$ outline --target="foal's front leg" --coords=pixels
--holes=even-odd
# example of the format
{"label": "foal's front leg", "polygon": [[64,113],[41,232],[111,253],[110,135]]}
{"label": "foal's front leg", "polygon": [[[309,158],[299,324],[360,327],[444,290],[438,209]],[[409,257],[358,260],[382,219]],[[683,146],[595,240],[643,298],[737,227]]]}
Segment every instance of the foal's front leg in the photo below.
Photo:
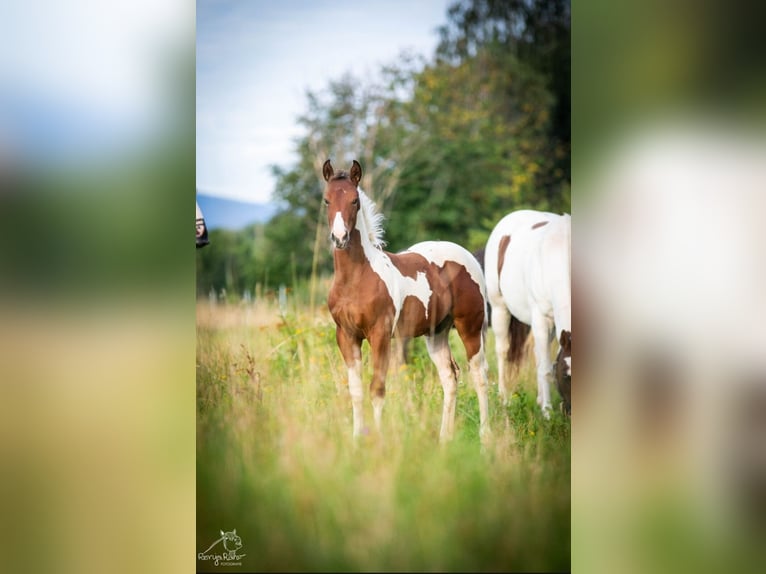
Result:
{"label": "foal's front leg", "polygon": [[391,336],[390,331],[387,326],[385,329],[381,329],[370,335],[369,341],[371,348],[373,372],[372,380],[370,384],[370,391],[374,417],[376,428],[379,434],[381,430],[382,411],[385,400],[385,381],[389,365],[391,353]]}
{"label": "foal's front leg", "polygon": [[343,357],[348,370],[348,387],[352,402],[353,422],[353,436],[355,438],[362,434],[364,426],[363,401],[361,346],[361,341],[362,340],[349,334],[339,327],[336,328],[336,340]]}

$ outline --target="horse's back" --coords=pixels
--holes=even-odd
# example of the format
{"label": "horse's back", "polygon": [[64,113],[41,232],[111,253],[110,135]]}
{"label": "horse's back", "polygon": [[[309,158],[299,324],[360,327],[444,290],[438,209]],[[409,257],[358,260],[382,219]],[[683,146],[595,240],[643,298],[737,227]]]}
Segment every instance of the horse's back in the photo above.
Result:
{"label": "horse's back", "polygon": [[569,268],[570,216],[531,210],[520,210],[509,214],[500,220],[491,233],[485,252],[485,267],[489,300],[495,305],[505,304],[513,315],[523,322],[530,324],[532,305],[544,309],[547,314],[552,312],[557,299],[562,299],[561,293],[568,292]]}
{"label": "horse's back", "polygon": [[483,296],[486,291],[484,276],[481,266],[475,256],[463,247],[455,243],[448,241],[423,241],[408,248],[405,252],[412,252],[420,254],[428,261],[435,264],[440,267],[444,267],[445,263],[449,261],[457,263],[465,268],[473,280],[480,287]]}
{"label": "horse's back", "polygon": [[531,233],[546,225],[559,216],[553,213],[530,210],[518,210],[505,215],[494,227],[488,239],[485,250],[485,273],[490,297],[495,297],[500,295],[499,277],[501,269],[520,260],[521,256],[530,250],[529,243],[535,236]]}

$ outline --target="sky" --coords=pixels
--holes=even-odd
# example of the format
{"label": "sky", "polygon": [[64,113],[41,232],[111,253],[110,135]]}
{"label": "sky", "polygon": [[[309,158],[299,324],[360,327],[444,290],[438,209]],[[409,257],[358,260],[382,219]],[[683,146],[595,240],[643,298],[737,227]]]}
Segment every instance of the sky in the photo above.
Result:
{"label": "sky", "polygon": [[59,161],[92,163],[97,155],[120,146],[136,145],[137,138],[146,138],[168,115],[166,106],[176,103],[167,93],[168,70],[178,65],[175,59],[193,45],[195,19],[194,3],[187,0],[117,0],[106,2],[87,0],[25,0],[21,2],[0,2],[0,162],[6,153],[12,158],[21,157],[33,164],[46,164]]}
{"label": "sky", "polygon": [[270,165],[289,167],[296,161],[294,140],[303,134],[295,119],[307,110],[306,90],[320,92],[348,71],[363,80],[374,78],[381,65],[396,61],[404,49],[430,58],[438,41],[437,28],[446,23],[449,0],[291,0],[276,2],[261,0],[197,0],[197,119],[196,144],[197,188],[199,192],[223,198],[255,202],[270,202],[274,186]]}

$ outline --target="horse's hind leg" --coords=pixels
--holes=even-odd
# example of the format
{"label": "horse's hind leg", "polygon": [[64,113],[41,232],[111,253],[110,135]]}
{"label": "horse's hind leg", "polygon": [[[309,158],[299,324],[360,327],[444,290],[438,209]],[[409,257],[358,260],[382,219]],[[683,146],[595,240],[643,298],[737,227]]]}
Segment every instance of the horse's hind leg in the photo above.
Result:
{"label": "horse's hind leg", "polygon": [[488,405],[488,367],[483,348],[482,350],[469,359],[469,369],[473,382],[479,405],[480,417],[480,438],[483,443],[489,438]]}
{"label": "horse's hind leg", "polygon": [[509,333],[509,328],[511,316],[505,304],[501,304],[492,306],[492,327],[495,337],[495,350],[497,362],[498,374],[498,389],[504,405],[509,405],[511,395],[509,387],[508,375],[510,365],[508,357],[509,348],[511,343]]}
{"label": "horse's hind leg", "polygon": [[451,354],[449,346],[449,328],[431,336],[426,336],[426,343],[428,352],[437,369],[443,389],[444,397],[442,419],[440,431],[440,442],[444,443],[450,440],[454,434],[454,429],[457,383],[457,366]]}
{"label": "horse's hind leg", "polygon": [[464,345],[469,364],[469,369],[479,404],[480,420],[480,438],[483,444],[488,440],[490,432],[488,417],[488,367],[485,354],[483,330],[466,329],[461,321],[456,320],[456,327]]}
{"label": "horse's hind leg", "polygon": [[536,363],[538,392],[537,401],[543,412],[544,417],[549,419],[551,409],[550,378],[552,374],[553,367],[550,355],[550,344],[552,340],[552,334],[550,321],[545,316],[540,313],[535,312],[532,316],[532,331],[534,339],[534,348]]}

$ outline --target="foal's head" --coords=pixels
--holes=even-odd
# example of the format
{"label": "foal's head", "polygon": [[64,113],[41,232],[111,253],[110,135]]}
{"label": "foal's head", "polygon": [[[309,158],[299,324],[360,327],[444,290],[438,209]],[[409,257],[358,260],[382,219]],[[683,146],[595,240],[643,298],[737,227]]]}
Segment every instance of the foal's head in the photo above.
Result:
{"label": "foal's head", "polygon": [[555,369],[555,376],[558,389],[563,401],[563,407],[567,415],[571,415],[571,331],[563,330],[560,337],[560,349],[556,360]]}
{"label": "foal's head", "polygon": [[337,249],[345,249],[348,245],[352,231],[355,229],[357,217],[360,207],[360,201],[358,186],[362,176],[362,171],[360,165],[355,159],[349,172],[343,171],[335,172],[329,159],[323,164],[323,176],[327,184],[324,194],[324,203],[327,207],[328,222],[331,232],[331,239]]}

